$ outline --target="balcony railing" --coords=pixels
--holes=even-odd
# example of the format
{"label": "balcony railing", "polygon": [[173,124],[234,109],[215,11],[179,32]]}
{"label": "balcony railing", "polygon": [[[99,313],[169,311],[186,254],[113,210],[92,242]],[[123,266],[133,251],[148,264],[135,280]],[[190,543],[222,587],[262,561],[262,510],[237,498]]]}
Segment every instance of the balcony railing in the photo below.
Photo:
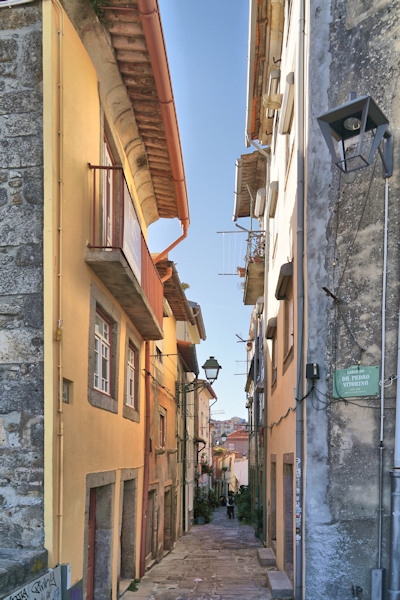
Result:
{"label": "balcony railing", "polygon": [[114,295],[145,339],[162,339],[163,299],[163,286],[141,230],[140,225],[128,187],[121,167],[109,166],[96,166],[90,165],[93,175],[91,210],[91,228],[86,261]]}
{"label": "balcony railing", "polygon": [[256,303],[259,296],[263,295],[264,291],[265,252],[265,235],[264,231],[250,231],[247,241],[247,249],[245,259],[245,268],[238,267],[238,275],[245,278],[243,285],[243,301],[245,305],[252,305]]}

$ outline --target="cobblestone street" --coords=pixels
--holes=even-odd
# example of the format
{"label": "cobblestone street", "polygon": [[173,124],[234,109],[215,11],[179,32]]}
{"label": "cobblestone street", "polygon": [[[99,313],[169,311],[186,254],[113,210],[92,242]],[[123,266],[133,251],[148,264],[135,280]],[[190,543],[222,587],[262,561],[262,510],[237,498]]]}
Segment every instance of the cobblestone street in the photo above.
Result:
{"label": "cobblestone street", "polygon": [[127,591],[122,597],[124,600],[270,600],[271,596],[266,584],[266,568],[259,565],[257,558],[257,548],[263,547],[255,536],[253,527],[243,524],[236,519],[227,519],[226,507],[219,507],[214,511],[212,523],[204,525],[194,525],[188,533],[178,540],[175,549],[160,562],[147,572],[138,585],[138,591],[134,592]]}

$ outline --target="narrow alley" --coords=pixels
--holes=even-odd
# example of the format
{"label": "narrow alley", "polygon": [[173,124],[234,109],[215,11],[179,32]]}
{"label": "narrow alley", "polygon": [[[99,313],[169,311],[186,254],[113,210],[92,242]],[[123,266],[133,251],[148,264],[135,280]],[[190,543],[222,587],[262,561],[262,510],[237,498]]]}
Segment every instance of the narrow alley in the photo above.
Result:
{"label": "narrow alley", "polygon": [[271,596],[266,584],[266,567],[260,566],[256,551],[263,546],[255,536],[253,527],[239,522],[237,518],[231,520],[227,518],[226,507],[219,507],[214,511],[212,523],[202,525],[194,525],[188,533],[178,540],[175,549],[164,558],[162,562],[150,569],[137,585],[137,591],[127,591],[122,595],[123,600],[269,600]]}

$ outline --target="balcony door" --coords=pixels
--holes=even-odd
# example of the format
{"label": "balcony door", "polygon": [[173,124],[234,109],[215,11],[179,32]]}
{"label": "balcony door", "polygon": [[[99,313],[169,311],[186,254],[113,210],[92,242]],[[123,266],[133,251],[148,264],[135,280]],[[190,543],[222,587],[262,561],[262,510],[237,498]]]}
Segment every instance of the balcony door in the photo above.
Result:
{"label": "balcony door", "polygon": [[102,229],[103,233],[102,245],[110,247],[115,245],[114,237],[115,225],[115,182],[114,171],[112,168],[114,164],[109,146],[108,146],[106,139],[104,142],[104,164],[105,168],[102,173],[103,179],[102,186],[103,192],[102,203],[103,225]]}

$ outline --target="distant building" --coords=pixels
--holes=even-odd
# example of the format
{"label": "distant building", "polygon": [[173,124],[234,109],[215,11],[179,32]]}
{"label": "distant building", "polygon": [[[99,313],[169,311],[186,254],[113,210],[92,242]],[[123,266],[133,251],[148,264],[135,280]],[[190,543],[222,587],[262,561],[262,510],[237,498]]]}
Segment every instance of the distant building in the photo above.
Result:
{"label": "distant building", "polygon": [[249,436],[248,432],[244,427],[228,435],[226,440],[225,445],[228,450],[233,451],[239,455],[243,456],[247,456],[248,452]]}
{"label": "distant building", "polygon": [[227,436],[241,428],[246,427],[247,423],[245,419],[237,417],[233,417],[223,421],[211,419],[210,423],[211,423],[213,429],[214,445],[221,444],[221,437],[224,433]]}
{"label": "distant building", "polygon": [[239,453],[235,453],[234,471],[234,475],[237,482],[238,490],[242,485],[247,486],[249,482],[248,469],[248,460],[247,456],[242,455]]}

